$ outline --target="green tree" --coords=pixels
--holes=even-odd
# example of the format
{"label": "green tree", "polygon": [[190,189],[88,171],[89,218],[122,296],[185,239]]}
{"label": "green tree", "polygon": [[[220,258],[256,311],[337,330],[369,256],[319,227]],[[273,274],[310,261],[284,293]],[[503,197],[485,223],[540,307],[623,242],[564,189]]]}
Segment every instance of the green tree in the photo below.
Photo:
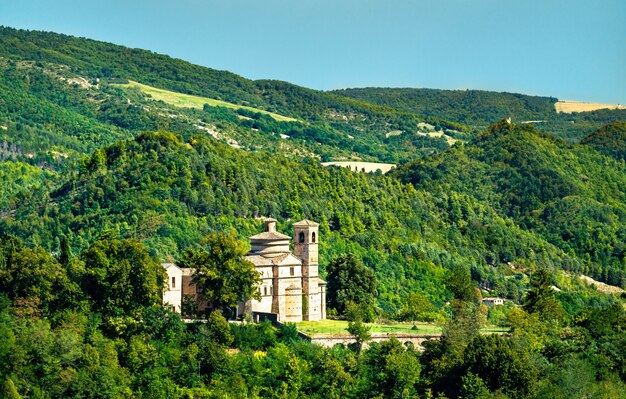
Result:
{"label": "green tree", "polygon": [[70,244],[68,239],[64,234],[61,238],[60,253],[59,259],[59,263],[65,267],[67,267],[72,257],[71,249]]}
{"label": "green tree", "polygon": [[349,302],[353,302],[366,311],[364,311],[366,322],[373,318],[373,311],[375,304],[377,293],[376,287],[377,281],[373,272],[362,264],[360,260],[351,254],[346,255],[341,255],[333,259],[327,267],[327,291],[327,296],[328,306],[343,315]]}
{"label": "green tree", "polygon": [[422,294],[412,292],[404,299],[402,307],[399,313],[400,317],[404,320],[419,321],[426,321],[430,322],[434,321],[436,309],[426,296]]}
{"label": "green tree", "polygon": [[360,352],[362,347],[364,343],[371,339],[370,327],[365,324],[361,319],[357,319],[348,323],[348,327],[346,329],[354,338],[356,342],[356,346],[357,352]]}
{"label": "green tree", "polygon": [[240,301],[250,298],[259,298],[259,294],[256,288],[260,281],[259,275],[252,263],[243,258],[248,253],[246,246],[233,235],[220,232],[207,235],[203,240],[200,248],[186,250],[181,258],[180,265],[194,270],[193,279],[200,291],[200,295],[207,303],[210,310],[229,310]]}
{"label": "green tree", "polygon": [[19,393],[13,381],[9,378],[8,377],[3,384],[2,391],[0,397],[3,399],[21,399],[22,397]]}
{"label": "green tree", "polygon": [[464,354],[464,369],[482,379],[491,391],[501,390],[512,398],[522,398],[530,396],[535,391],[538,375],[538,370],[525,347],[518,344],[509,337],[494,335],[479,335],[472,340],[467,347]]}
{"label": "green tree", "polygon": [[541,268],[533,271],[530,281],[531,287],[527,292],[523,300],[523,309],[530,314],[537,314],[544,319],[557,321],[561,320],[565,317],[565,313],[561,304],[556,297],[556,291],[552,288],[551,275],[546,269]]}
{"label": "green tree", "polygon": [[386,398],[401,398],[414,397],[416,393],[416,385],[419,380],[421,368],[417,354],[414,350],[405,348],[395,337],[379,343],[372,343],[363,356],[364,367],[362,373],[363,396],[374,397],[378,396]]}
{"label": "green tree", "polygon": [[12,236],[4,235],[0,238],[0,292],[6,293],[10,299],[14,300],[17,313],[26,316],[46,315],[50,315],[50,313],[75,304],[77,287],[69,278],[65,270],[54,257],[40,248],[31,249],[25,248],[20,240]]}
{"label": "green tree", "polygon": [[476,285],[472,279],[469,270],[457,266],[450,271],[446,282],[446,286],[452,293],[455,299],[462,301],[469,302],[478,303],[477,289]]}
{"label": "green tree", "polygon": [[161,293],[165,276],[165,272],[161,265],[149,255],[146,247],[139,241],[132,239],[118,239],[109,234],[104,234],[88,248],[79,254],[79,258],[84,264],[83,290],[91,297],[93,310],[109,316],[119,316],[131,314],[145,307],[161,304]]}

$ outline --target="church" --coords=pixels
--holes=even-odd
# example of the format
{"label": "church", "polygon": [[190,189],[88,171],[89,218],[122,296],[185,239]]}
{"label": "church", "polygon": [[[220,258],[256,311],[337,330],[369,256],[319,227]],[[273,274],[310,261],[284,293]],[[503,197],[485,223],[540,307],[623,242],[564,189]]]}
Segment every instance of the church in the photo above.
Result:
{"label": "church", "polygon": [[[326,282],[318,277],[318,263],[319,225],[313,221],[305,220],[293,224],[294,234],[293,254],[290,250],[291,237],[276,231],[276,220],[269,218],[264,220],[264,231],[251,237],[250,236],[251,252],[244,258],[253,264],[261,279],[259,286],[260,300],[250,299],[238,305],[237,314],[250,313],[256,321],[261,317],[268,317],[282,322],[318,321],[326,318]],[[197,299],[197,291],[192,279],[192,270],[180,268],[170,263],[163,265],[168,275],[168,287],[163,296],[163,302],[173,307],[175,311],[181,312],[182,297],[189,296]],[[202,304],[198,302],[198,307],[202,310]]]}

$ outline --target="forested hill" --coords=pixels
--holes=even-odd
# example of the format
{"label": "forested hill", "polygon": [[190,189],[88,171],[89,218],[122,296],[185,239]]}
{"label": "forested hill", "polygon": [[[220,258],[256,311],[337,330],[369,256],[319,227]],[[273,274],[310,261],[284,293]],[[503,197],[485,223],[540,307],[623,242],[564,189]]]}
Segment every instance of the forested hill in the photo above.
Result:
{"label": "forested hill", "polygon": [[626,110],[602,110],[574,113],[557,113],[555,108],[556,98],[501,92],[494,92],[479,90],[452,90],[401,88],[355,88],[331,91],[332,93],[409,112],[436,117],[474,127],[481,130],[502,119],[511,118],[514,123],[527,123],[571,142],[577,142],[593,131],[608,123],[626,120]]}
{"label": "forested hill", "polygon": [[456,146],[438,155],[411,162],[393,173],[405,182],[410,182],[420,189],[427,189],[432,192],[460,192],[470,196],[481,203],[493,206],[499,214],[511,218],[520,226],[541,236],[567,253],[574,254],[584,261],[584,271],[613,284],[624,285],[626,278],[624,267],[626,234],[626,168],[623,162],[602,155],[586,145],[571,145],[529,126],[500,122],[485,131],[469,144]]}
{"label": "forested hill", "polygon": [[[13,154],[31,153],[34,159],[49,166],[60,162],[63,158],[36,148],[34,136],[43,136],[47,147],[71,158],[76,152],[87,153],[97,147],[148,130],[165,129],[189,136],[193,134],[208,134],[249,150],[264,150],[302,156],[313,156],[327,160],[365,160],[397,163],[421,154],[428,154],[447,147],[446,139],[420,134],[420,123],[428,123],[441,132],[449,131],[463,139],[470,129],[458,124],[347,98],[278,81],[252,81],[229,72],[214,70],[148,51],[53,33],[26,31],[3,27],[0,31],[0,123],[5,131],[0,133],[9,146],[14,145]],[[167,90],[165,99],[156,100],[145,88]],[[406,132],[402,137],[388,136],[393,131]],[[144,85],[128,85],[130,80]],[[18,134],[25,139],[15,139]]]}
{"label": "forested hill", "polygon": [[559,99],[551,97],[542,97],[511,93],[502,93],[479,90],[451,90],[429,89],[399,88],[352,88],[332,91],[334,93],[348,97],[392,107],[410,112],[441,117],[445,115],[448,119],[469,125],[485,127],[500,120],[510,117],[515,121],[533,120],[544,119],[555,112],[554,105]]}
{"label": "forested hill", "polygon": [[62,187],[51,193],[35,193],[14,205],[14,209],[0,218],[0,231],[16,234],[31,245],[40,245],[50,251],[57,251],[60,245],[59,237],[66,234],[75,252],[86,247],[103,232],[109,230],[120,236],[141,239],[160,260],[176,259],[184,249],[196,245],[206,233],[218,230],[234,230],[243,241],[261,229],[260,216],[272,215],[281,221],[281,230],[289,232],[291,221],[307,217],[320,222],[320,262],[323,268],[336,255],[350,253],[359,257],[375,272],[379,280],[379,301],[384,308],[397,309],[402,298],[411,291],[423,292],[434,304],[443,304],[450,295],[443,280],[450,269],[470,270],[481,284],[492,287],[494,293],[518,301],[527,281],[521,273],[517,279],[505,279],[506,274],[515,275],[506,263],[513,261],[525,265],[539,265],[547,268],[581,270],[582,262],[574,256],[566,254],[535,234],[522,231],[509,219],[498,216],[488,204],[481,204],[463,193],[433,193],[401,183],[395,178],[354,173],[344,168],[324,168],[313,162],[292,162],[280,156],[263,153],[248,153],[196,135],[187,141],[172,133],[154,132],[98,150],[75,171],[70,174]]}
{"label": "forested hill", "polygon": [[617,159],[626,160],[626,122],[614,122],[599,129],[583,139],[581,143],[592,147],[604,154],[613,157]]}

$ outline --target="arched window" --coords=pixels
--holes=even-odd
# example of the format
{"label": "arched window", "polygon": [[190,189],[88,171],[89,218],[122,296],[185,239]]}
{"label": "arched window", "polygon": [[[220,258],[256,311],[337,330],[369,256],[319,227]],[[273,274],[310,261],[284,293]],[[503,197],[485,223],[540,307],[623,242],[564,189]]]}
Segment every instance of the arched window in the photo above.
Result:
{"label": "arched window", "polygon": [[312,232],[312,243],[315,243],[316,241],[316,233],[314,232]]}
{"label": "arched window", "polygon": [[299,235],[299,241],[300,243],[304,243],[305,241],[305,237],[304,232],[300,232]]}

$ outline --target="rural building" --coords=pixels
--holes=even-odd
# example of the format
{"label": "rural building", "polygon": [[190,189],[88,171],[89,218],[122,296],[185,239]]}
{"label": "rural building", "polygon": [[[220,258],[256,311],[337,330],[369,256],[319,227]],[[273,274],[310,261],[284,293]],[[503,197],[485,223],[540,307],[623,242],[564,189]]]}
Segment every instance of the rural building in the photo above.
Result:
{"label": "rural building", "polygon": [[485,304],[489,306],[499,305],[503,305],[504,303],[504,299],[495,297],[486,297],[481,301]]}
{"label": "rural building", "polygon": [[174,263],[165,263],[161,265],[165,268],[167,275],[167,290],[163,294],[163,303],[171,305],[174,311],[179,313],[181,312],[182,296],[183,274],[183,270],[175,265]]}
{"label": "rural building", "polygon": [[[251,251],[245,258],[253,264],[260,276],[261,281],[258,287],[261,300],[251,299],[238,305],[238,315],[247,312],[257,317],[262,315],[282,322],[315,321],[326,319],[326,282],[319,278],[318,263],[319,225],[313,221],[305,220],[294,224],[294,253],[290,251],[291,237],[276,231],[276,220],[269,218],[264,221],[264,231],[250,237]],[[173,264],[162,264],[168,273],[168,290],[164,292],[163,301],[173,306],[175,311],[180,312],[183,298],[191,298],[200,310],[206,309],[206,304],[201,303],[198,297],[196,287],[192,280],[192,269],[179,268]]]}

